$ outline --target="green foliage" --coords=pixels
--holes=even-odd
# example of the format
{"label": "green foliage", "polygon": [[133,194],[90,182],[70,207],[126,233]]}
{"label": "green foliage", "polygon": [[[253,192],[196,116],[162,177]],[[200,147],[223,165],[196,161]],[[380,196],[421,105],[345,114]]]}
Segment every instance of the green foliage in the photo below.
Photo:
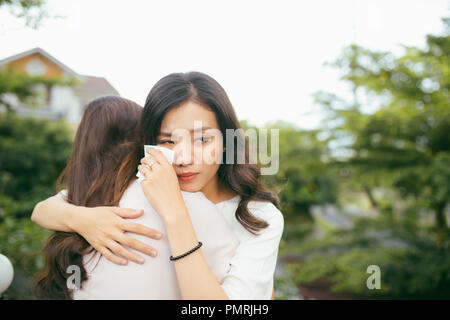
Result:
{"label": "green foliage", "polygon": [[5,299],[31,299],[31,289],[32,277],[42,266],[42,257],[38,253],[43,247],[46,239],[51,233],[38,226],[29,219],[36,203],[54,194],[56,190],[55,181],[66,164],[72,148],[71,131],[63,122],[57,122],[28,118],[19,118],[12,113],[0,114],[0,179],[0,252],[8,257],[14,265],[15,276],[12,286],[5,292]]}
{"label": "green foliage", "polygon": [[47,120],[17,117],[13,114],[8,113],[0,116],[0,152],[2,156],[0,160],[0,193],[17,201],[27,202],[42,198],[54,192],[49,186],[53,186],[56,178],[64,167],[71,151],[71,132],[64,122],[52,122]]}
{"label": "green foliage", "polygon": [[[334,203],[337,198],[337,186],[336,175],[332,168],[329,164],[327,155],[328,151],[326,141],[318,139],[319,131],[308,131],[297,128],[293,125],[285,122],[276,122],[265,126],[268,132],[272,129],[279,129],[279,169],[276,175],[267,176],[263,176],[265,183],[272,189],[278,189],[280,192],[280,201],[283,212],[287,217],[298,215],[309,215],[309,210],[310,206],[315,204]],[[272,146],[269,142],[268,150],[273,151]]]}
{"label": "green foliage", "polygon": [[[450,231],[447,225],[445,209],[450,199],[450,33],[450,21],[445,18],[446,32],[440,36],[427,35],[427,45],[425,49],[405,47],[405,53],[399,57],[387,52],[373,52],[355,45],[348,46],[333,65],[343,72],[342,79],[352,85],[354,97],[353,101],[347,101],[332,93],[318,92],[315,99],[328,110],[330,116],[327,123],[329,130],[331,150],[335,165],[346,172],[340,185],[341,189],[363,190],[372,197],[372,189],[376,188],[391,192],[394,196],[371,200],[380,213],[376,220],[357,219],[351,231],[330,231],[324,239],[306,241],[296,248],[306,260],[303,264],[291,266],[291,271],[299,284],[310,284],[325,280],[331,284],[331,291],[355,297],[384,298],[419,298],[423,299],[450,298]],[[369,265],[378,265],[381,270],[381,290],[369,290],[366,286],[367,275],[366,270]],[[435,225],[429,228],[419,223],[418,216],[421,209],[430,209],[434,214]],[[403,218],[396,217],[393,212],[395,205],[399,200],[405,205]]]}
{"label": "green foliage", "polygon": [[28,213],[28,217],[20,218],[16,218],[18,211],[20,216],[24,209],[19,202],[14,201],[10,198],[2,196],[0,200],[0,252],[8,257],[12,263],[14,268],[14,277],[13,282],[10,287],[4,294],[4,299],[32,299],[31,288],[34,274],[43,267],[43,258],[40,253],[45,243],[46,239],[50,236],[51,232],[44,229],[31,221],[29,217],[30,213]]}
{"label": "green foliage", "polygon": [[11,111],[12,107],[8,102],[3,95],[6,93],[15,95],[19,100],[30,103],[30,100],[34,98],[37,92],[36,89],[37,85],[43,85],[48,89],[55,85],[72,86],[76,84],[76,80],[72,78],[67,79],[51,78],[46,78],[39,76],[31,76],[25,75],[14,69],[2,67],[0,70],[0,106],[2,105],[6,107],[8,111]]}
{"label": "green foliage", "polygon": [[[382,221],[362,219],[357,221],[353,232],[337,231],[328,234],[326,238],[316,241],[305,243],[301,249],[302,254],[306,259],[305,263],[288,265],[298,284],[311,284],[324,279],[331,284],[330,291],[342,294],[357,298],[374,298],[393,299],[410,298],[429,299],[450,297],[450,255],[446,253],[450,246],[450,242],[446,243],[444,248],[438,249],[430,235],[426,232],[420,232],[413,226],[403,223],[392,223],[392,221]],[[369,290],[365,284],[369,275],[366,268],[371,265],[376,265],[380,267],[381,273],[381,288],[377,290]]]}
{"label": "green foliage", "polygon": [[30,27],[34,29],[38,28],[43,19],[47,16],[47,13],[43,6],[45,4],[45,0],[0,0],[0,9],[7,7],[14,16],[25,19],[25,24]]}
{"label": "green foliage", "polygon": [[[352,84],[356,99],[351,103],[338,98],[334,94],[321,92],[317,94],[317,101],[327,108],[335,124],[332,130],[332,142],[349,139],[346,146],[347,156],[341,158],[341,165],[349,169],[352,177],[360,186],[394,188],[404,196],[412,196],[424,203],[435,211],[439,228],[445,228],[443,211],[450,198],[450,180],[448,175],[450,143],[450,36],[448,32],[441,36],[427,36],[427,49],[405,47],[405,54],[399,57],[387,52],[375,52],[353,45],[345,49],[342,55],[333,65],[340,68],[344,72],[342,79]],[[364,108],[371,101],[379,104],[379,109],[372,113],[364,112]],[[363,93],[365,93],[365,103],[359,102]],[[448,29],[449,20],[445,20]]]}

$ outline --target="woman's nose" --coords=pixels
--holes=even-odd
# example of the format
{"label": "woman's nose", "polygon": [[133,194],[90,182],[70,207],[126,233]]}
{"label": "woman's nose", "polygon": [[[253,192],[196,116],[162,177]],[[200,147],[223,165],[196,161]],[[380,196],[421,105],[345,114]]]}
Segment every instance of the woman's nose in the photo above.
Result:
{"label": "woman's nose", "polygon": [[174,151],[174,158],[173,163],[176,165],[188,165],[192,163],[192,149],[189,145],[189,144],[184,143],[180,143],[176,145],[177,146],[173,149]]}

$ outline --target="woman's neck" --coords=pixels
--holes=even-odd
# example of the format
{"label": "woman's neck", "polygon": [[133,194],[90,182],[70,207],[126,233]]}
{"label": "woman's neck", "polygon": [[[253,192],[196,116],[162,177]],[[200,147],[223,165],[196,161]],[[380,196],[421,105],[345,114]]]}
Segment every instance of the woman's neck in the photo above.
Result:
{"label": "woman's neck", "polygon": [[223,201],[228,200],[236,196],[236,193],[231,190],[225,186],[219,180],[216,174],[215,177],[208,182],[201,191],[209,200],[215,204],[216,204]]}

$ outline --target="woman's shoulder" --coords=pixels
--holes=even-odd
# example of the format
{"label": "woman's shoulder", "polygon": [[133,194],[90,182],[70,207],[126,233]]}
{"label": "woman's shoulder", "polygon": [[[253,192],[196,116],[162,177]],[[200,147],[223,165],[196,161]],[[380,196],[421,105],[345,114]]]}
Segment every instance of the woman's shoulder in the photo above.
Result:
{"label": "woman's shoulder", "polygon": [[56,196],[65,200],[67,200],[67,197],[68,193],[67,189],[63,189],[59,191],[56,195]]}
{"label": "woman's shoulder", "polygon": [[[282,212],[271,202],[267,200],[250,200],[247,205],[247,209],[252,215],[269,223],[270,226],[275,227],[279,227],[283,228],[284,224],[284,218]],[[241,200],[241,196],[237,195],[231,199],[223,202],[219,205],[226,203],[235,204],[229,208],[234,208],[233,211],[237,208]]]}
{"label": "woman's shoulder", "polygon": [[123,196],[129,196],[130,194],[134,194],[142,192],[141,191],[141,187],[138,179],[133,179],[129,184],[127,188],[126,188],[124,193]]}
{"label": "woman's shoulder", "polygon": [[119,205],[120,207],[141,206],[145,205],[145,197],[141,186],[137,178],[130,182],[130,183],[123,194],[120,200]]}
{"label": "woman's shoulder", "polygon": [[279,228],[283,229],[284,225],[284,217],[282,213],[272,202],[268,201],[255,200],[251,200],[247,206],[248,210],[256,217],[260,219],[264,220],[269,223],[269,227],[274,228]]}

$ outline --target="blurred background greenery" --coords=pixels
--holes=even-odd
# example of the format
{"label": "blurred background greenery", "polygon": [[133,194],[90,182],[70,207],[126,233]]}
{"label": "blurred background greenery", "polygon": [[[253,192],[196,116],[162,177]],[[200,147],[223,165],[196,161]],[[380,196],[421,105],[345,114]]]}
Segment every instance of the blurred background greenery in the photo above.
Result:
{"label": "blurred background greenery", "polygon": [[[389,52],[376,52],[354,45],[346,47],[337,60],[329,65],[341,71],[341,80],[349,84],[354,95],[350,102],[333,92],[320,91],[314,96],[328,116],[322,127],[316,130],[303,130],[290,123],[278,121],[265,125],[279,130],[279,149],[280,169],[276,175],[263,177],[269,188],[278,191],[285,220],[285,229],[281,242],[275,282],[276,299],[368,299],[441,298],[450,299],[450,231],[449,227],[450,163],[450,19],[443,19],[444,33],[437,35],[427,35],[426,48],[406,47],[404,55],[396,56]],[[0,152],[0,251],[13,262],[15,273],[14,281],[4,295],[4,299],[32,299],[30,291],[33,276],[44,263],[39,252],[50,233],[31,222],[30,215],[37,202],[55,193],[55,181],[69,157],[72,145],[73,129],[64,122],[18,116],[1,97],[6,93],[13,93],[23,101],[32,101],[36,94],[33,89],[36,84],[60,83],[58,79],[46,79],[21,75],[5,69],[0,69]],[[381,289],[369,290],[366,285],[368,265],[378,265],[381,271]],[[372,103],[381,106],[372,111],[366,107]],[[242,121],[245,128],[253,127],[251,123]],[[31,5],[39,6],[40,1],[30,1]],[[2,6],[9,1],[0,1]]]}
{"label": "blurred background greenery", "polygon": [[[355,45],[348,46],[331,66],[342,71],[342,81],[350,83],[353,93],[353,101],[347,101],[331,92],[317,92],[316,99],[329,115],[321,131],[300,131],[288,125],[273,124],[283,130],[280,134],[280,173],[266,179],[281,187],[282,210],[286,218],[286,225],[280,252],[280,260],[289,273],[288,279],[296,284],[304,298],[321,299],[375,298],[392,299],[406,298],[435,299],[450,298],[449,210],[450,188],[450,19],[444,19],[444,33],[440,35],[427,35],[426,49],[405,46],[405,54],[399,57],[387,52],[374,52]],[[366,270],[369,265],[378,265],[381,271],[381,289],[368,291],[366,281],[369,275]],[[365,112],[365,106],[379,100],[381,106],[374,112]]]}

